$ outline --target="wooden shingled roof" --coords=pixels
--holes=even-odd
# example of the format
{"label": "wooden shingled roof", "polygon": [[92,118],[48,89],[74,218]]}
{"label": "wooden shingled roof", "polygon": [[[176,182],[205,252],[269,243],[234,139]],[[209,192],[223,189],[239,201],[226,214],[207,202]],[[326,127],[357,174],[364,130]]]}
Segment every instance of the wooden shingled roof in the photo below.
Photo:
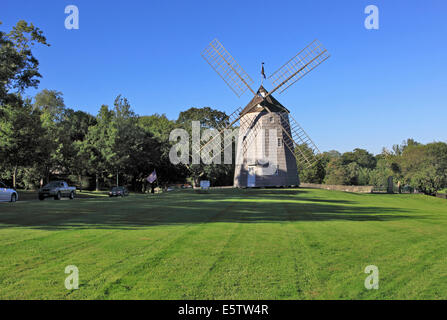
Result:
{"label": "wooden shingled roof", "polygon": [[264,99],[258,94],[265,95],[269,92],[261,85],[257,92],[257,94],[247,105],[241,112],[240,115],[242,116],[248,113],[255,112],[260,112],[265,109],[262,107],[266,107],[272,112],[285,112],[290,113],[289,110],[282,105],[271,95]]}

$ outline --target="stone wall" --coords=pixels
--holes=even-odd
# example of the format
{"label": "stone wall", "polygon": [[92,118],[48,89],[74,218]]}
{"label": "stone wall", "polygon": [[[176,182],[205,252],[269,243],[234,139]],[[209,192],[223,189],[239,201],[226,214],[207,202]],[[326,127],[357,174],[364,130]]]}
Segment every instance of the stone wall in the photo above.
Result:
{"label": "stone wall", "polygon": [[305,188],[314,188],[330,190],[344,191],[348,192],[365,193],[372,193],[373,187],[374,186],[354,186],[334,185],[316,184],[308,183],[300,183],[300,187]]}

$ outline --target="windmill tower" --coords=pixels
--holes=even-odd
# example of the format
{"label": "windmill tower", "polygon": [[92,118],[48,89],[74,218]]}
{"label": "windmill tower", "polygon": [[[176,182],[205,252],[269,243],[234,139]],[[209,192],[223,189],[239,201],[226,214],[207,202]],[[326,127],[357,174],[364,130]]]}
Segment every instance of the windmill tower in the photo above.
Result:
{"label": "windmill tower", "polygon": [[[331,56],[317,39],[311,43],[270,76],[268,77],[275,87],[269,92],[262,86],[255,92],[251,87],[253,81],[217,39],[214,39],[202,53],[203,57],[235,93],[239,97],[247,90],[251,91],[254,96],[244,109],[238,108],[230,115],[225,123],[218,129],[219,133],[207,141],[201,142],[196,152],[210,152],[220,146],[221,137],[226,129],[239,127],[239,134],[236,153],[236,162],[234,180],[234,187],[298,186],[299,182],[297,167],[297,162],[309,167],[316,161],[315,155],[319,153],[318,148],[300,125],[294,119],[286,108],[271,95],[276,91],[283,92],[292,85]],[[229,146],[225,144],[224,149]]]}

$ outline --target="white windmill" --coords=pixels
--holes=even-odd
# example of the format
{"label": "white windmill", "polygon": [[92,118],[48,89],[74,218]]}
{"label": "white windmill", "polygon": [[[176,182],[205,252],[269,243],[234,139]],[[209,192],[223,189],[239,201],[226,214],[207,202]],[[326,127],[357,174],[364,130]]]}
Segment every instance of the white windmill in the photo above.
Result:
{"label": "white windmill", "polygon": [[[215,149],[220,142],[225,129],[239,127],[239,143],[237,149],[237,158],[242,160],[236,163],[234,178],[234,187],[294,186],[299,185],[297,162],[306,166],[310,166],[316,161],[315,157],[319,150],[312,140],[290,114],[289,110],[280,104],[272,95],[276,90],[281,93],[331,56],[317,39],[311,43],[276,71],[269,78],[275,87],[269,92],[262,86],[255,92],[250,86],[254,82],[216,38],[203,51],[202,56],[221,77],[239,98],[248,89],[254,96],[245,108],[237,108],[228,118],[224,125],[218,129],[219,133],[209,140],[201,142],[196,152],[209,152]],[[265,152],[276,155],[276,161],[274,170],[264,170],[266,165]],[[272,139],[266,139],[265,135],[273,131],[278,139],[272,143]]]}

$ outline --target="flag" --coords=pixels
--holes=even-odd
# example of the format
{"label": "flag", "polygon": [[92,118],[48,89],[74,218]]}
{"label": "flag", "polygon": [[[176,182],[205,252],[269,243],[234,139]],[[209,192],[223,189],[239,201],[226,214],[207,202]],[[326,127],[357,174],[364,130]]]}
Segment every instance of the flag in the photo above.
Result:
{"label": "flag", "polygon": [[264,78],[265,80],[266,78],[266,76],[264,70],[264,62],[262,62],[262,68],[261,73]]}
{"label": "flag", "polygon": [[153,183],[157,178],[156,171],[155,170],[147,177],[147,181],[150,183]]}

